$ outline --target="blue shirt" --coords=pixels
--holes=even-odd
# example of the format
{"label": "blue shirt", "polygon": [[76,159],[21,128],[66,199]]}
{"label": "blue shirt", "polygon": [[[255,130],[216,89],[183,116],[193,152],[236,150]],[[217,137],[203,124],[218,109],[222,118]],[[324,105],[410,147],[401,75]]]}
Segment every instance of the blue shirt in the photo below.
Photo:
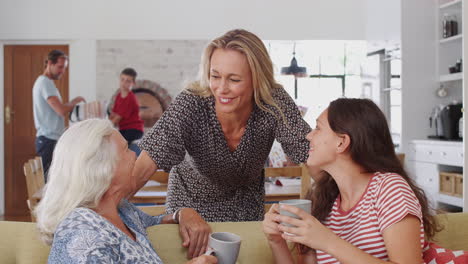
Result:
{"label": "blue shirt", "polygon": [[124,199],[119,206],[119,214],[125,224],[136,236],[136,241],[132,240],[129,236],[116,227],[107,220],[92,210],[87,208],[76,208],[60,223],[55,232],[48,263],[152,263],[159,264],[163,263],[152,246],[146,232],[147,227],[160,224],[164,215],[156,216],[149,216]]}
{"label": "blue shirt", "polygon": [[48,104],[47,99],[53,96],[57,96],[60,101],[62,101],[61,96],[53,81],[46,76],[42,75],[36,79],[33,88],[33,107],[34,121],[37,132],[35,137],[44,136],[50,139],[56,140],[60,137],[64,130],[64,118],[57,114],[52,107]]}

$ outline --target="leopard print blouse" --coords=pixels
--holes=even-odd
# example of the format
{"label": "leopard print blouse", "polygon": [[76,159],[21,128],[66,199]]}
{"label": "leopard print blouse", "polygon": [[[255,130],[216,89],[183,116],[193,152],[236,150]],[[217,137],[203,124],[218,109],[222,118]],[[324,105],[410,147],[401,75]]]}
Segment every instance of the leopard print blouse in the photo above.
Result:
{"label": "leopard print blouse", "polygon": [[282,110],[287,122],[283,122],[275,107],[266,106],[277,115],[262,110],[255,105],[239,144],[234,151],[230,150],[215,111],[215,101],[213,96],[203,97],[182,91],[161,118],[140,142],[140,148],[147,151],[159,168],[170,172],[167,199],[167,212],[172,213],[178,208],[189,207],[198,211],[206,221],[257,221],[263,219],[264,209],[264,179],[262,171],[274,140],[280,142],[286,154],[296,163],[305,162],[308,154],[308,141],[304,138],[311,128],[302,118],[295,103],[282,87],[273,92],[274,99]]}

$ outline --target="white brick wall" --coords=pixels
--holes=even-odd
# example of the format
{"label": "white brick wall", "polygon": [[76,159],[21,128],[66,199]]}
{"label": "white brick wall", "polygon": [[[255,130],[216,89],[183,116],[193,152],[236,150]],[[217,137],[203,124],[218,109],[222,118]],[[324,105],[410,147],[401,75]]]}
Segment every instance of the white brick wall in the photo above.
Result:
{"label": "white brick wall", "polygon": [[118,87],[119,75],[122,69],[126,67],[132,67],[138,72],[138,79],[147,79],[157,82],[166,89],[173,98],[184,88],[184,84],[195,79],[198,72],[198,67],[200,62],[201,54],[208,41],[202,40],[97,40],[96,65],[96,98],[99,100],[108,100]]}

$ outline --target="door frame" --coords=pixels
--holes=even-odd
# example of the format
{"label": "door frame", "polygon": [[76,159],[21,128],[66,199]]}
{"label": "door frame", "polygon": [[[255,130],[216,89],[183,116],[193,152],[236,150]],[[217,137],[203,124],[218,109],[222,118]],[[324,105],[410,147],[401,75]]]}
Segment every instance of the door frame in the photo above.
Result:
{"label": "door frame", "polygon": [[[4,118],[4,104],[5,100],[4,95],[5,90],[4,83],[4,46],[7,45],[68,45],[70,50],[72,45],[72,41],[68,40],[4,40],[0,40],[0,142],[4,142],[5,135]],[[0,149],[0,215],[4,215],[5,211],[5,150],[5,146],[3,143]]]}

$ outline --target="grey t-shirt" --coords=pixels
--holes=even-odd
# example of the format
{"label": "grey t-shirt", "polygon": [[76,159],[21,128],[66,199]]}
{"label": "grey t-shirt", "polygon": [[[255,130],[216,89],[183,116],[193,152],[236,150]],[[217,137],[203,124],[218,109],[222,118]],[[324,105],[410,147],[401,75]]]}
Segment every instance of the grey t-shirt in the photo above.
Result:
{"label": "grey t-shirt", "polygon": [[37,132],[35,137],[44,136],[50,139],[56,140],[60,137],[64,130],[64,119],[54,111],[52,107],[48,104],[47,99],[52,96],[57,96],[60,101],[62,101],[61,96],[53,81],[47,77],[41,74],[36,80],[33,87],[33,105],[34,121]]}

